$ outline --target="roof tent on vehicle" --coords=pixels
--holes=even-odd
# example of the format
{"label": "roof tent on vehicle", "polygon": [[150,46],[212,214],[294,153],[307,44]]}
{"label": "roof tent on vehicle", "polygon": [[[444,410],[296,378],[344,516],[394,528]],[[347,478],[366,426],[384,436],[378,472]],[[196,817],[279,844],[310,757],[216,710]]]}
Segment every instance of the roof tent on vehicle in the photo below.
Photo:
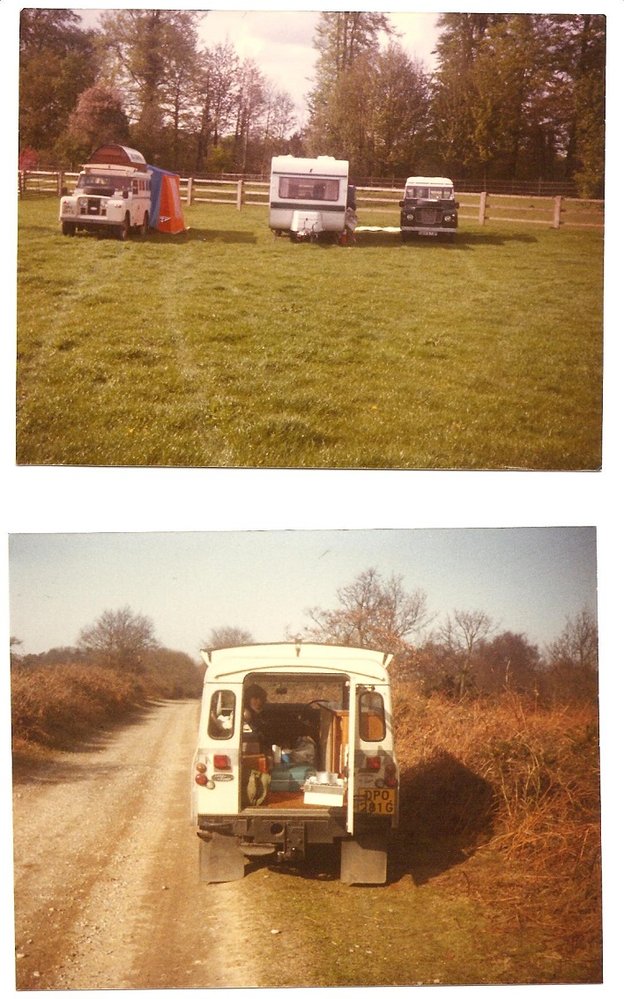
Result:
{"label": "roof tent on vehicle", "polygon": [[93,152],[89,158],[88,163],[115,166],[135,167],[137,169],[145,169],[146,162],[142,154],[138,151],[129,147],[116,144],[106,144],[99,147]]}
{"label": "roof tent on vehicle", "polygon": [[151,165],[149,165],[148,170],[151,176],[151,205],[149,222],[151,227],[161,232],[175,234],[185,231],[185,225],[181,206],[180,189],[180,177],[176,174]]}

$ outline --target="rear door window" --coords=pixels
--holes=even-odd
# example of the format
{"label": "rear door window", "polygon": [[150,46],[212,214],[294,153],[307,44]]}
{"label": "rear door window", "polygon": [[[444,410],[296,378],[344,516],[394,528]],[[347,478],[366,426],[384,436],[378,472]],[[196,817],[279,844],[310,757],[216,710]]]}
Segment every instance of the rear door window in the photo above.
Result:
{"label": "rear door window", "polygon": [[210,738],[217,739],[229,739],[233,735],[236,700],[234,692],[226,689],[214,691],[211,698],[208,731]]}
{"label": "rear door window", "polygon": [[384,739],[386,730],[384,704],[382,695],[374,691],[367,691],[360,694],[359,705],[359,732],[361,740],[366,741],[378,742]]}

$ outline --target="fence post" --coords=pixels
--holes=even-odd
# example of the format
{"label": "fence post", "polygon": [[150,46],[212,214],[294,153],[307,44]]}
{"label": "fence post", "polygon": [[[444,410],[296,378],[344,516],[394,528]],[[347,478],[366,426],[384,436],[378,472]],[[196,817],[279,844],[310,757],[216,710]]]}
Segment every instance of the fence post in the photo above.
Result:
{"label": "fence post", "polygon": [[187,187],[186,202],[188,206],[191,206],[193,201],[193,190],[194,178],[190,175],[187,180]]}
{"label": "fence post", "polygon": [[237,183],[237,187],[236,206],[238,211],[241,211],[243,206],[244,200],[244,183],[241,178]]}
{"label": "fence post", "polygon": [[479,213],[479,225],[485,225],[486,218],[487,200],[487,192],[480,192]]}
{"label": "fence post", "polygon": [[555,229],[559,229],[561,224],[562,198],[562,196],[555,196],[554,201],[554,209],[553,226]]}
{"label": "fence post", "polygon": [[57,193],[58,197],[61,197],[63,193],[63,189],[64,175],[62,170],[57,173]]}

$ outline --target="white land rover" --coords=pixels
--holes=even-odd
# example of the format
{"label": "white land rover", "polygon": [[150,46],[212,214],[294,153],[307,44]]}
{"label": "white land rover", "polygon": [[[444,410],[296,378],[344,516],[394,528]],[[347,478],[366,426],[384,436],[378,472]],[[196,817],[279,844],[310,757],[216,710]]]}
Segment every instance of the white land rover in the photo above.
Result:
{"label": "white land rover", "polygon": [[277,861],[302,859],[313,844],[341,844],[341,880],[348,884],[384,884],[389,836],[398,823],[399,776],[394,748],[394,731],[388,668],[392,655],[364,649],[295,642],[224,649],[203,653],[206,669],[197,746],[193,762],[192,817],[200,843],[200,879],[209,882],[231,881],[244,877],[245,857],[272,857]]}
{"label": "white land rover", "polygon": [[145,160],[141,153],[130,148],[113,144],[99,147],[84,166],[79,175],[74,193],[61,197],[59,218],[63,235],[73,236],[79,230],[94,232],[113,232],[120,239],[125,240],[133,229],[146,236],[149,227],[150,211],[150,174]]}

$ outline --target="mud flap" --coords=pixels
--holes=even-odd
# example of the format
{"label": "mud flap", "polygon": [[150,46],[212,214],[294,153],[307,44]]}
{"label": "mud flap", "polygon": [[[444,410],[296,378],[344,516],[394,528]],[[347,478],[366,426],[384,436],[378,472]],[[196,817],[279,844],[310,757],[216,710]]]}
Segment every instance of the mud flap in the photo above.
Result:
{"label": "mud flap", "polygon": [[358,833],[357,838],[341,840],[341,860],[340,881],[346,884],[382,884],[386,882],[387,867],[388,836],[386,831],[378,832],[370,832]]}
{"label": "mud flap", "polygon": [[213,833],[211,839],[207,841],[200,839],[199,848],[199,870],[200,882],[207,883],[221,883],[242,879],[244,875],[245,858],[240,849],[238,839],[232,836],[225,836],[218,833]]}

